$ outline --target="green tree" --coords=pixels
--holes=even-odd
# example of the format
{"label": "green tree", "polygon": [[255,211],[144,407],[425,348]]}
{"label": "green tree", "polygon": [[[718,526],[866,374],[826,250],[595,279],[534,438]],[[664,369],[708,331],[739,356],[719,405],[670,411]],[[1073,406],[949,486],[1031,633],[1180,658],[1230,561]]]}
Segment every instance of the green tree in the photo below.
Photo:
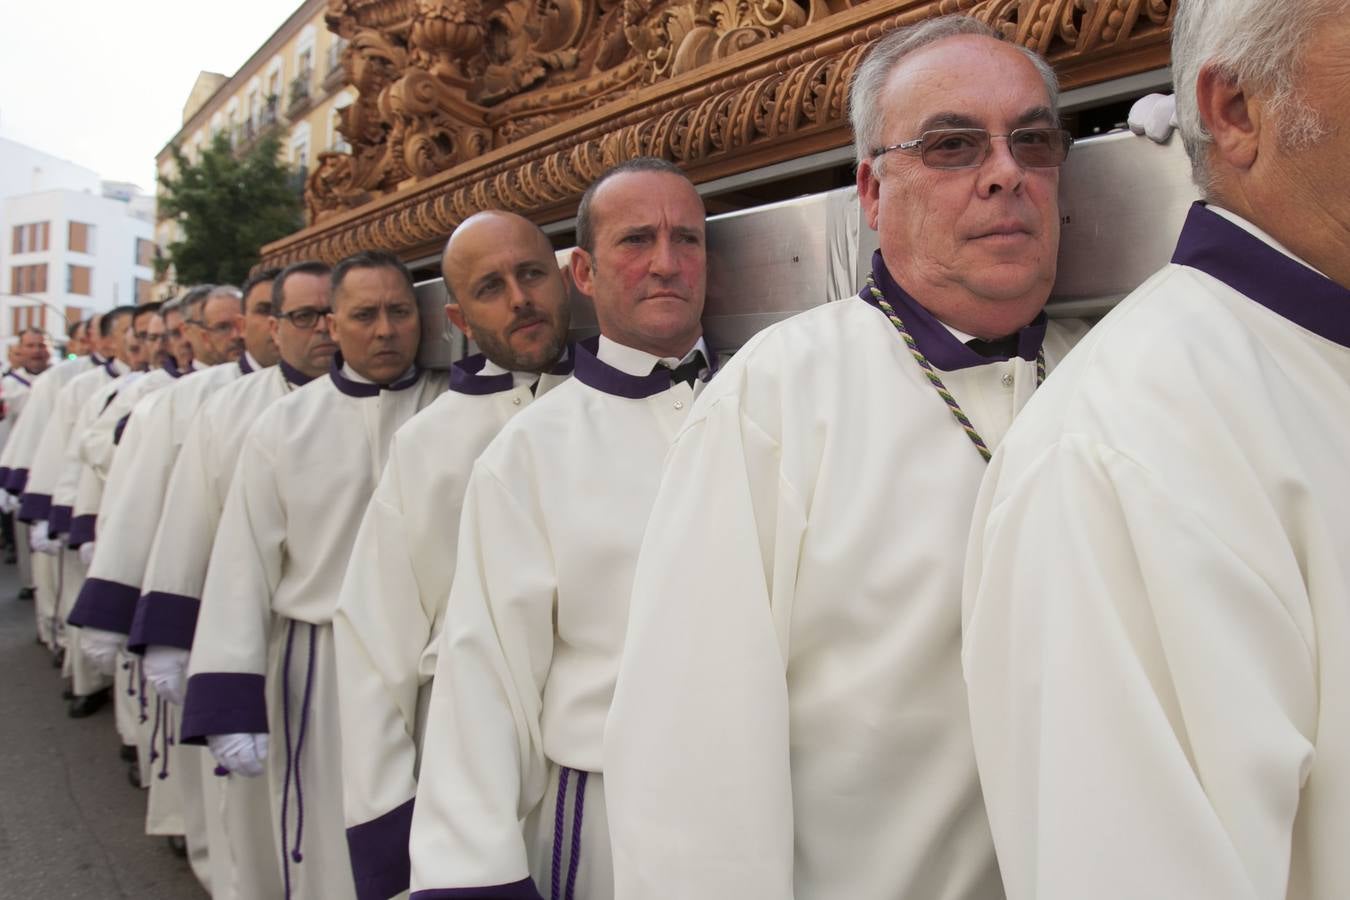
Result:
{"label": "green tree", "polygon": [[259,261],[262,246],[294,232],[304,225],[302,199],[296,184],[300,175],[279,160],[280,138],[275,130],[266,133],[244,153],[236,153],[224,132],[217,135],[193,164],[177,145],[172,150],[178,174],[161,178],[160,213],[177,219],[183,230],[183,239],[169,244],[163,265],[173,264],[179,284],[210,283],[240,284]]}

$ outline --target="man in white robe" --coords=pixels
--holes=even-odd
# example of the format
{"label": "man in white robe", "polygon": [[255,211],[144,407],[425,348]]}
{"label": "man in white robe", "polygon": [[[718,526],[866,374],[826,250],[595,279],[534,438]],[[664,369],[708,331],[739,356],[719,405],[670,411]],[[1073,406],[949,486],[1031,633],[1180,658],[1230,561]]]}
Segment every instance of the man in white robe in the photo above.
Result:
{"label": "man in white robe", "polygon": [[333,269],[331,328],[339,349],[328,375],[270,405],[258,418],[245,439],[215,541],[194,638],[181,729],[182,739],[208,743],[221,766],[240,774],[269,776],[285,892],[291,896],[338,900],[355,895],[343,828],[340,746],[331,623],[346,562],[395,430],[445,389],[445,373],[420,373],[414,362],[421,330],[410,274],[395,257],[380,251],[351,256]]}
{"label": "man in white robe", "polygon": [[409,889],[408,841],[420,746],[440,624],[454,573],[460,508],[472,463],[507,421],[568,377],[566,289],[549,240],[532,222],[510,212],[488,211],[471,216],[455,229],[442,256],[442,270],[450,297],[447,315],[483,351],[454,365],[449,391],[395,433],[383,475],[363,519],[347,570],[334,622],[343,748],[343,790],[348,840],[358,898],[382,900]]}
{"label": "man in white robe", "polygon": [[[17,534],[32,551],[29,527],[19,515],[20,497],[25,491],[32,462],[54,412],[61,389],[73,378],[107,361],[99,352],[107,339],[100,335],[101,315],[94,315],[77,333],[94,335],[88,343],[89,352],[51,367],[36,380],[25,404],[25,414],[12,431],[0,455],[1,503],[15,515]],[[30,555],[33,592],[27,596],[37,598],[35,613],[38,642],[51,645],[52,611],[43,609],[44,602],[54,596],[56,577],[56,559],[46,554]],[[72,339],[72,345],[78,348],[77,339]]]}
{"label": "man in white robe", "polygon": [[1204,201],[1190,211],[1171,261],[1109,314],[1049,382],[997,453],[982,489],[968,557],[963,650],[976,752],[1003,874],[1012,899],[1334,900],[1350,896],[1350,594],[1350,419],[1350,68],[1350,9],[1344,2],[1282,6],[1255,1],[1186,0],[1176,12],[1172,54],[1178,121]]}
{"label": "man in white robe", "polygon": [[1038,369],[1056,364],[1083,329],[1046,321],[1042,310],[1055,277],[1058,169],[1068,145],[1057,129],[1055,79],[1045,62],[969,18],[947,17],[893,32],[876,43],[854,76],[851,97],[860,201],[881,245],[861,295],[817,308],[766,330],[745,344],[702,396],[670,452],[637,565],[627,643],[605,739],[617,895],[627,900],[675,897],[708,900],[896,900],[900,898],[994,900],[1003,894],[975,768],[959,662],[961,558],[985,458],[1038,385]]}
{"label": "man in white robe", "polygon": [[614,898],[601,750],[604,723],[622,648],[633,569],[643,528],[658,484],[661,462],[712,366],[700,325],[705,289],[705,215],[701,199],[683,172],[663,159],[641,158],[616,166],[591,185],[581,200],[571,272],[577,286],[593,299],[602,335],[595,351],[576,346],[573,377],[511,420],[476,461],[466,489],[452,592],[445,610],[410,838],[412,896],[572,897],[599,900]]}
{"label": "man in white robe", "polygon": [[[144,577],[129,642],[131,651],[145,654],[143,669],[153,694],[179,707],[185,691],[187,661],[213,540],[244,436],[259,414],[271,403],[326,372],[336,349],[329,336],[325,317],[329,310],[329,268],[320,262],[295,263],[276,276],[268,306],[272,335],[280,363],[255,377],[242,378],[211,396],[195,416],[174,466]],[[223,835],[211,838],[212,893],[218,898],[272,897],[282,892],[266,781],[214,769],[212,777],[223,793],[220,819]],[[249,299],[249,316],[258,309]],[[245,345],[253,344],[245,327]]]}
{"label": "man in white robe", "polygon": [[[0,423],[0,459],[3,459],[3,447],[23,414],[29,395],[38,376],[47,370],[50,360],[50,349],[45,333],[40,329],[30,327],[20,332],[15,349],[15,364],[3,376],[4,419]],[[18,564],[21,598],[31,598],[33,594],[33,582],[26,526],[15,523],[14,515],[18,506],[8,495],[0,496],[0,519],[9,548],[5,562]],[[0,466],[0,489],[8,476],[7,470]]]}
{"label": "man in white robe", "polygon": [[[60,388],[52,412],[30,457],[30,469],[19,478],[11,475],[11,487],[23,482],[17,519],[30,526],[30,547],[53,560],[44,561],[43,570],[50,564],[50,584],[35,573],[40,636],[59,657],[63,655],[66,638],[60,601],[71,566],[77,562],[53,536],[62,533],[61,520],[68,517],[53,509],[52,497],[64,466],[66,448],[82,406],[88,398],[128,371],[125,335],[130,330],[132,307],[118,307],[103,315],[99,327],[101,350],[113,355],[91,369],[76,375]],[[53,532],[51,519],[56,515],[58,527]]]}
{"label": "man in white robe", "polygon": [[[163,504],[169,477],[196,411],[217,391],[272,361],[274,352],[268,333],[246,328],[248,301],[270,293],[270,282],[250,280],[247,295],[230,285],[210,288],[189,331],[194,347],[194,364],[202,368],[162,390],[139,400],[127,419],[123,438],[108,475],[100,536],[88,576],[67,622],[81,628],[79,648],[104,672],[135,670],[124,650],[156,528],[163,518],[177,515]],[[209,836],[219,799],[210,770],[209,757],[198,748],[176,745],[177,711],[150,690],[135,702],[150,710],[140,734],[140,758],[155,770],[147,783],[151,790],[146,833],[157,835],[184,834],[189,861],[202,884],[212,890]],[[134,699],[125,691],[118,693],[118,702]],[[141,672],[132,679],[139,693]],[[117,414],[115,401],[105,417]]]}

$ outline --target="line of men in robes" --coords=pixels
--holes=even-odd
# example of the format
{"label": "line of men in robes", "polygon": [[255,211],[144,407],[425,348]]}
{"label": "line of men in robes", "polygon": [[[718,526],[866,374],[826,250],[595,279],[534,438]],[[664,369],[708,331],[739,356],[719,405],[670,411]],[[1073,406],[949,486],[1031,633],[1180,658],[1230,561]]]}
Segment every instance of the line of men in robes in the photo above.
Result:
{"label": "line of men in robes", "polygon": [[[398,259],[376,251],[272,274],[269,325],[281,362],[220,387],[187,412],[190,378],[136,400],[104,476],[90,574],[71,613],[66,648],[95,672],[140,667],[163,754],[179,777],[181,817],[201,808],[205,881],[215,896],[482,898],[996,898],[1167,897],[1338,898],[1350,892],[1344,767],[1350,712],[1342,691],[1350,631],[1345,412],[1350,406],[1350,123],[1346,5],[1189,1],[1175,18],[1176,117],[1205,199],[1188,217],[1172,262],[1097,325],[1046,317],[1058,244],[1058,180],[1073,141],[1059,125],[1057,79],[1043,59],[969,17],[944,17],[883,36],[856,70],[850,96],[861,204],[881,243],[861,292],[765,330],[720,368],[702,333],[706,254],[703,202],[678,166],[645,156],[609,168],[582,196],[568,277],[594,304],[599,338],[569,345],[567,289],[546,236],[515,214],[485,211],[457,227],[441,258],[452,320],[483,351],[442,374],[417,368],[418,310],[411,279]],[[71,532],[101,460],[86,401],[73,420],[90,485],[36,470],[23,500],[38,549]],[[118,512],[119,483],[138,468],[152,517]],[[115,403],[114,367],[82,393]],[[1141,120],[1139,130],[1165,140],[1169,127]]]}

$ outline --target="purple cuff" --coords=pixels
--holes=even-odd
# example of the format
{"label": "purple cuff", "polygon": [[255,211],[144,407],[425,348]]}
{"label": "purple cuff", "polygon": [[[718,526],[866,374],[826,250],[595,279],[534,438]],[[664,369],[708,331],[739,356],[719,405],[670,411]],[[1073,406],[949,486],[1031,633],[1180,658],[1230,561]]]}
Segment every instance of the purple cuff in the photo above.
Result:
{"label": "purple cuff", "polygon": [[190,676],[180,725],[181,743],[203,745],[208,735],[266,733],[268,729],[265,693],[265,676],[259,674],[237,673],[201,673]]}
{"label": "purple cuff", "polygon": [[50,509],[49,522],[49,537],[54,539],[57,535],[69,533],[72,520],[73,509],[68,506],[53,505]]}
{"label": "purple cuff", "polygon": [[19,521],[30,524],[49,519],[51,512],[51,496],[47,494],[22,493],[18,515]]}
{"label": "purple cuff", "polygon": [[86,514],[72,517],[68,540],[68,545],[73,549],[87,543],[93,543],[95,539],[96,524],[97,516]]}
{"label": "purple cuff", "polygon": [[155,645],[171,646],[191,650],[200,604],[198,599],[167,592],[152,591],[142,595],[136,605],[134,617],[131,625],[128,647],[132,652],[143,653],[148,646]]}
{"label": "purple cuff", "polygon": [[81,588],[74,606],[66,620],[70,625],[93,628],[127,635],[131,627],[139,592],[136,588],[113,581],[97,578],[87,578]]}
{"label": "purple cuff", "polygon": [[410,900],[542,900],[542,896],[529,878],[509,884],[470,888],[432,889],[411,892]]}
{"label": "purple cuff", "polygon": [[5,478],[3,484],[4,489],[15,496],[22,495],[27,483],[28,475],[28,470],[23,468],[10,470]]}
{"label": "purple cuff", "polygon": [[13,471],[8,467],[0,466],[0,487],[4,487],[7,483]]}
{"label": "purple cuff", "polygon": [[414,801],[410,799],[398,807],[372,820],[348,828],[346,834],[358,900],[386,900],[408,889],[410,880],[409,840]]}

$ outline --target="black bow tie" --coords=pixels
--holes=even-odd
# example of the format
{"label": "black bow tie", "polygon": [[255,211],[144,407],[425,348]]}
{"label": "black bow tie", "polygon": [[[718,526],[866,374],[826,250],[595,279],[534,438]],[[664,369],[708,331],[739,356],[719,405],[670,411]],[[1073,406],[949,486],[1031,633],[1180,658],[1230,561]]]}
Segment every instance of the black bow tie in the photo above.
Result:
{"label": "black bow tie", "polygon": [[658,363],[653,370],[662,369],[669,371],[672,385],[679,383],[684,383],[692,386],[702,371],[708,367],[701,351],[695,351],[692,357],[687,361],[674,368],[669,368],[662,363]]}
{"label": "black bow tie", "polygon": [[966,342],[966,346],[984,358],[1002,358],[1009,359],[1018,355],[1019,339],[1019,333],[1016,332],[1010,335],[990,341],[975,339]]}

